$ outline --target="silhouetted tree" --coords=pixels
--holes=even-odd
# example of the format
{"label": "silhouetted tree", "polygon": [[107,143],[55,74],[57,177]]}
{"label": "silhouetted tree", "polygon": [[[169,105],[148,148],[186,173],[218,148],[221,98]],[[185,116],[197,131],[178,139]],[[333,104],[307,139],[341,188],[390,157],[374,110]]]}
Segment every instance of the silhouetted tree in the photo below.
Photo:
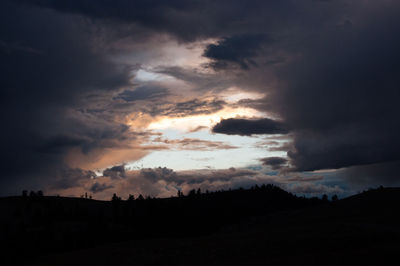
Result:
{"label": "silhouetted tree", "polygon": [[184,195],[182,191],[178,190],[177,195],[179,197],[184,197]]}
{"label": "silhouetted tree", "polygon": [[40,191],[37,191],[37,196],[39,197],[43,197],[44,195],[42,190],[38,190]]}
{"label": "silhouetted tree", "polygon": [[112,197],[112,204],[113,216],[115,220],[119,220],[120,216],[120,204],[121,198],[116,195],[116,193],[114,193]]}
{"label": "silhouetted tree", "polygon": [[28,195],[28,191],[27,190],[23,190],[22,193],[22,197],[26,198]]}
{"label": "silhouetted tree", "polygon": [[133,201],[135,199],[134,196],[135,195],[129,194],[128,199],[127,200],[129,201]]}
{"label": "silhouetted tree", "polygon": [[196,193],[197,195],[201,195],[201,190],[202,189],[198,188]]}
{"label": "silhouetted tree", "polygon": [[137,200],[141,200],[139,201],[144,200],[144,197],[141,195],[143,194],[139,194],[138,198],[137,199]]}
{"label": "silhouetted tree", "polygon": [[112,199],[113,202],[117,202],[121,200],[122,199],[115,194],[117,193],[114,193]]}
{"label": "silhouetted tree", "polygon": [[30,192],[29,196],[32,197],[36,197],[36,193],[34,191],[30,191]]}
{"label": "silhouetted tree", "polygon": [[196,195],[196,191],[197,190],[193,189],[189,191],[188,196],[191,197],[195,196]]}
{"label": "silhouetted tree", "polygon": [[322,197],[322,200],[326,202],[327,200],[328,202],[328,197],[325,193]]}
{"label": "silhouetted tree", "polygon": [[337,201],[338,200],[338,196],[336,194],[332,196],[332,201]]}

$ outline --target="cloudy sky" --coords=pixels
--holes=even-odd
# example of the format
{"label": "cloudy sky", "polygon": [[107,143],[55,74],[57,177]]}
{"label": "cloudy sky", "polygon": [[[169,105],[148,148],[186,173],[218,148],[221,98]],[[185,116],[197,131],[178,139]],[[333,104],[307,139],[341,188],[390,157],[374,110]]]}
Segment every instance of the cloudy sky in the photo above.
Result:
{"label": "cloudy sky", "polygon": [[129,193],[165,197],[194,188],[213,190],[246,187],[256,184],[273,183],[300,195],[336,194],[345,196],[370,187],[399,185],[400,153],[400,51],[400,2],[393,0],[313,0],[249,1],[227,0],[212,1],[162,0],[133,1],[127,0],[5,0],[0,2],[0,77],[1,157],[0,196],[20,194],[23,189],[33,190],[42,189],[49,195],[79,196],[86,192],[98,199],[109,199],[114,192],[125,198]]}

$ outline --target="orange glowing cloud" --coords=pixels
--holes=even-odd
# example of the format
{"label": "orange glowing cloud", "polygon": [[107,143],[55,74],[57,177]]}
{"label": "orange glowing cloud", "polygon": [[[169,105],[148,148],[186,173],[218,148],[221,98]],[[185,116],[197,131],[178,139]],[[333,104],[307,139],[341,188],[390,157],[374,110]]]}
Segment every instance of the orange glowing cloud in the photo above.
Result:
{"label": "orange glowing cloud", "polygon": [[125,162],[134,161],[141,159],[149,153],[149,151],[145,149],[141,149],[138,147],[134,148],[113,148],[97,149],[93,151],[87,153],[83,153],[80,149],[73,149],[65,156],[65,161],[69,167],[75,168],[79,168],[87,170],[102,169],[107,167]]}

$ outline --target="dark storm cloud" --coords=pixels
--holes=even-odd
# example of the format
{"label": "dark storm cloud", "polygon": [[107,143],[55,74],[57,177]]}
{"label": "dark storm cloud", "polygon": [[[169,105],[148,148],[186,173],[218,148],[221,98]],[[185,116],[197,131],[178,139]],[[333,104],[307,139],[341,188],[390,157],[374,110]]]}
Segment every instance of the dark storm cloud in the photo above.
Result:
{"label": "dark storm cloud", "polygon": [[[388,162],[400,159],[400,140],[397,136],[400,132],[399,108],[400,92],[400,74],[399,60],[400,30],[396,25],[400,22],[398,2],[388,1],[383,3],[364,3],[356,13],[353,5],[347,8],[347,18],[329,27],[319,27],[315,33],[307,38],[298,39],[295,46],[287,46],[288,52],[302,54],[294,60],[274,71],[285,83],[277,88],[266,101],[265,107],[280,114],[286,122],[294,128],[294,146],[288,154],[295,169],[299,171],[338,168],[360,165]],[[376,178],[380,178],[377,173]]]}
{"label": "dark storm cloud", "polygon": [[[216,69],[220,80],[235,80],[242,89],[264,93],[267,97],[257,100],[243,100],[241,104],[263,111],[276,113],[282,122],[265,119],[254,120],[238,119],[223,120],[212,130],[219,133],[244,135],[259,134],[286,134],[290,130],[294,138],[288,154],[293,169],[298,171],[359,166],[355,171],[363,172],[363,165],[382,165],[400,160],[400,104],[400,49],[400,4],[396,1],[343,1],[234,1],[182,1],[75,0],[69,1],[43,0],[1,1],[0,6],[0,85],[1,121],[4,126],[1,132],[3,173],[1,191],[9,189],[11,184],[32,173],[41,176],[61,167],[64,155],[71,148],[78,148],[87,153],[98,147],[124,146],[124,141],[132,137],[125,126],[116,123],[110,119],[119,110],[110,110],[92,101],[105,93],[125,99],[125,105],[136,98],[152,98],[154,94],[123,88],[128,85],[130,68],[112,63],[100,44],[103,31],[119,40],[141,27],[155,34],[170,34],[185,42],[216,37],[216,43],[207,47],[204,52],[214,66],[224,66]],[[222,100],[194,99],[163,103],[158,102],[144,110],[152,115],[182,116],[216,112],[226,105]],[[196,86],[202,92],[220,91],[224,86],[208,76],[177,68],[165,67],[162,71]],[[374,175],[378,177],[383,168],[377,167]],[[233,69],[226,66],[231,64],[241,66]],[[394,166],[391,171],[398,172]]]}
{"label": "dark storm cloud", "polygon": [[37,54],[41,54],[42,52],[31,47],[22,45],[17,42],[9,42],[1,41],[0,39],[0,50],[6,53],[19,52],[23,52]]}
{"label": "dark storm cloud", "polygon": [[256,62],[251,59],[258,54],[257,53],[260,49],[264,42],[269,40],[266,35],[262,34],[243,34],[241,35],[235,35],[228,38],[224,38],[216,44],[212,44],[208,45],[204,52],[204,56],[213,60],[211,66],[217,69],[220,68],[226,68],[229,64],[233,63],[237,64],[244,69],[248,69],[250,65],[257,66]]}
{"label": "dark storm cloud", "polygon": [[264,158],[260,159],[263,165],[271,166],[272,169],[275,170],[282,168],[288,161],[287,159],[280,157],[266,157],[268,158]]}
{"label": "dark storm cloud", "polygon": [[[188,18],[185,19],[184,12],[190,12],[190,9],[200,5],[200,2],[196,1],[185,1],[181,0],[165,1],[159,0],[143,1],[115,0],[117,1],[103,0],[86,0],[82,1],[78,0],[67,1],[47,0],[20,0],[17,2],[22,2],[42,7],[51,8],[62,12],[76,14],[81,14],[92,18],[131,23],[138,23],[150,28],[154,28],[161,30],[168,28],[173,28],[178,26],[181,20],[188,20]],[[177,17],[178,21],[169,19],[174,15]],[[186,32],[189,26],[181,25],[184,29]]]}
{"label": "dark storm cloud", "polygon": [[211,36],[216,36],[222,31],[231,31],[231,27],[240,28],[244,28],[240,20],[248,18],[249,13],[256,12],[260,5],[259,1],[255,1],[251,4],[247,4],[243,5],[242,1],[235,0],[223,1],[198,1],[174,0],[170,1],[158,0],[153,0],[149,1],[143,0],[138,1],[122,0],[83,0],[62,1],[52,0],[19,0],[17,1],[42,7],[49,8],[66,13],[83,15],[94,19],[117,23],[132,24],[139,25],[156,32],[166,32],[172,34],[182,40],[189,41]]}
{"label": "dark storm cloud", "polygon": [[[399,143],[389,128],[382,132],[378,129],[377,131],[372,131],[374,126],[379,126],[380,122],[375,125],[370,125],[364,130],[361,128],[354,128],[349,131],[342,128],[334,129],[330,132],[316,133],[318,132],[299,132],[295,137],[294,148],[287,153],[294,165],[296,170],[301,171],[311,171],[317,169],[335,169],[357,165],[363,165],[376,163],[389,162],[394,160],[399,157],[398,151],[396,148]],[[391,137],[390,141],[384,138],[384,136]],[[396,128],[391,129],[396,131]]]}
{"label": "dark storm cloud", "polygon": [[[279,65],[261,65],[262,69],[247,71],[244,84],[251,85],[256,90],[268,93],[267,98],[242,104],[262,110],[276,112],[292,130],[294,138],[294,142],[288,154],[292,165],[298,171],[338,168],[394,161],[400,159],[400,141],[398,137],[400,130],[399,110],[400,91],[399,66],[400,54],[397,48],[400,44],[399,23],[399,3],[391,1],[377,3],[357,1],[344,5],[345,1],[303,2],[299,12],[283,24],[263,24],[266,34],[273,33],[274,42],[268,44],[268,48],[286,59]],[[256,63],[265,60],[271,52],[257,45],[252,51],[246,51]],[[219,124],[213,131],[230,134],[242,134],[231,121],[233,126],[226,130]],[[290,9],[281,9],[282,6],[290,7],[289,1],[281,1],[285,3],[276,5],[277,14],[285,16],[291,13]],[[222,64],[226,61],[224,54],[213,59]],[[254,135],[265,133],[252,131]],[[271,81],[270,76],[278,79]],[[208,47],[216,48],[219,44]]]}
{"label": "dark storm cloud", "polygon": [[265,134],[287,134],[289,131],[286,125],[281,122],[266,118],[258,119],[241,119],[231,118],[229,119],[224,119],[219,123],[213,127],[212,131],[215,133],[219,133],[231,135],[242,135]]}
{"label": "dark storm cloud", "polygon": [[112,179],[124,178],[125,176],[125,165],[119,165],[109,168],[105,169],[103,172],[103,176],[106,176],[111,178]]}
{"label": "dark storm cloud", "polygon": [[[86,122],[84,117],[74,117],[72,110],[86,100],[85,95],[95,90],[101,93],[129,84],[129,70],[115,65],[93,51],[84,27],[79,27],[80,19],[58,15],[51,11],[21,5],[3,0],[0,5],[0,71],[1,119],[3,127],[0,133],[2,153],[1,157],[3,172],[1,190],[3,194],[23,188],[12,187],[22,182],[24,186],[31,186],[32,181],[38,186],[56,174],[65,176],[65,173],[59,173],[64,166],[62,158],[68,150],[73,147],[88,149],[115,137],[119,138],[125,134],[120,125],[94,119]],[[33,175],[39,176],[34,182],[27,177]]]}
{"label": "dark storm cloud", "polygon": [[84,138],[80,138],[76,136],[63,135],[59,135],[50,138],[46,140],[37,147],[36,151],[43,153],[58,153],[63,151],[64,149],[72,147],[76,147],[84,144],[85,143],[85,139]]}

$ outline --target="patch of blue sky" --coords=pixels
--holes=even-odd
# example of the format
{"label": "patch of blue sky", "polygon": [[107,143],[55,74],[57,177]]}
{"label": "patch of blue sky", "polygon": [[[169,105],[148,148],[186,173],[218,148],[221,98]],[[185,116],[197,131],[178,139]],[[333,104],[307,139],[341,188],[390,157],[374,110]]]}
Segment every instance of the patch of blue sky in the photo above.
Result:
{"label": "patch of blue sky", "polygon": [[270,156],[284,156],[285,152],[269,152],[268,150],[258,149],[255,146],[259,138],[244,136],[239,136],[216,134],[211,134],[207,131],[201,131],[190,133],[184,133],[178,130],[171,129],[157,130],[162,133],[164,138],[172,140],[188,138],[199,139],[209,141],[220,141],[238,148],[234,149],[199,150],[181,150],[172,148],[167,150],[155,151],[145,157],[135,164],[141,164],[145,167],[156,167],[163,166],[171,168],[175,170],[185,170],[210,168],[223,169],[233,167],[239,168],[246,167],[250,165],[260,165],[259,159]]}
{"label": "patch of blue sky", "polygon": [[164,130],[157,130],[156,132],[162,133],[164,138],[171,139],[176,139],[191,138],[204,140],[209,141],[220,141],[230,145],[236,146],[240,148],[246,148],[250,149],[258,154],[265,154],[261,158],[271,156],[281,156],[286,157],[286,152],[282,151],[276,151],[272,152],[265,149],[261,149],[261,151],[257,148],[257,144],[261,139],[257,137],[245,136],[232,135],[218,134],[213,134],[208,131],[203,130],[191,133],[182,132],[178,130],[172,129],[166,129]]}
{"label": "patch of blue sky", "polygon": [[166,75],[161,74],[148,71],[143,69],[139,69],[136,73],[136,74],[135,78],[140,81],[159,81],[169,79],[171,79],[171,77]]}
{"label": "patch of blue sky", "polygon": [[224,169],[232,167],[240,168],[245,167],[250,164],[254,164],[258,162],[258,159],[265,155],[261,152],[258,152],[248,148],[241,148],[237,149],[225,149],[205,151],[203,150],[166,150],[156,151],[151,153],[139,161],[128,164],[129,167],[142,167],[146,168],[163,167],[167,167],[176,170],[182,170],[203,169],[207,168]]}

